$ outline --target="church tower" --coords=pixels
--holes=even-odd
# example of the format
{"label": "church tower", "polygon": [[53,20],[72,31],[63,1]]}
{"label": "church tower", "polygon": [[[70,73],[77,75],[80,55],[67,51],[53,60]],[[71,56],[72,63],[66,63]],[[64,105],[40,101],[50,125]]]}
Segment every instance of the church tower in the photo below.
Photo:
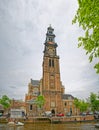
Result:
{"label": "church tower", "polygon": [[42,78],[39,80],[37,80],[31,79],[29,84],[28,85],[28,92],[25,97],[26,106],[26,110],[27,116],[33,116],[38,115],[39,111],[39,110],[36,104],[35,105],[35,101],[40,94],[44,96],[45,100],[45,103],[43,107],[42,112],[50,111],[54,114],[60,113],[60,112],[65,114],[69,112],[71,115],[75,115],[77,111],[75,111],[76,109],[73,102],[74,101],[74,97],[73,96],[69,94],[65,94],[64,91],[65,89],[63,85],[62,84],[60,76],[60,70],[59,57],[57,54],[57,48],[58,46],[56,42],[55,41],[55,37],[54,30],[50,25],[47,29],[46,38],[44,45],[44,49],[43,54],[44,52],[43,58],[42,71]]}
{"label": "church tower", "polygon": [[43,64],[43,68],[42,85],[42,95],[44,95],[46,102],[44,107],[46,110],[47,111],[52,111],[53,113],[58,112],[64,111],[62,109],[62,96],[64,93],[64,88],[61,83],[60,76],[60,71],[59,60],[59,56],[57,54],[57,48],[58,46],[56,42],[55,41],[55,37],[54,30],[50,25],[47,29],[46,38],[44,45],[44,49]]}

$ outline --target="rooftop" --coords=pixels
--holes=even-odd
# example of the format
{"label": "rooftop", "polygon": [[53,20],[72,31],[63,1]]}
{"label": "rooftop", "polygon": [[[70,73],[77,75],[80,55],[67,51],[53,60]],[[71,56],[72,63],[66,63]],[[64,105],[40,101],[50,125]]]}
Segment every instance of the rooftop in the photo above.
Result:
{"label": "rooftop", "polygon": [[40,82],[39,80],[32,80],[31,78],[31,84],[34,86],[39,86]]}
{"label": "rooftop", "polygon": [[63,94],[62,96],[62,100],[63,99],[71,100],[75,98],[70,94]]}

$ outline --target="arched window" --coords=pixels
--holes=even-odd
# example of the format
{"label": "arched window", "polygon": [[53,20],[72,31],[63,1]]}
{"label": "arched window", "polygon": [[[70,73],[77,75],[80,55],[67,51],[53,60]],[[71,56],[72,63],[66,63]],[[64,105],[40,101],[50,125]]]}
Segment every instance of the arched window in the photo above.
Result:
{"label": "arched window", "polygon": [[65,101],[64,105],[66,106],[67,104]]}
{"label": "arched window", "polygon": [[49,59],[49,65],[51,68],[51,59]]}
{"label": "arched window", "polygon": [[32,105],[30,105],[30,110],[32,110]]}
{"label": "arched window", "polygon": [[52,60],[52,67],[54,67],[54,60]]}
{"label": "arched window", "polygon": [[54,60],[50,59],[49,60],[49,67],[54,67]]}

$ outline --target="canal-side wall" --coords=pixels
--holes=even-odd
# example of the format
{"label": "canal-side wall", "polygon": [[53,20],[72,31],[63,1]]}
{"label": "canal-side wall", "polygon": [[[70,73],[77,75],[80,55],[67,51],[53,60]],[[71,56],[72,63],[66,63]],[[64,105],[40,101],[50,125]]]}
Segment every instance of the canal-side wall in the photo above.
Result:
{"label": "canal-side wall", "polygon": [[65,122],[75,122],[73,121],[77,122],[78,120],[78,122],[85,121],[93,121],[94,120],[94,116],[73,116],[71,117],[53,117],[51,118],[51,122],[59,122],[57,121],[62,122],[64,123]]}
{"label": "canal-side wall", "polygon": [[[59,122],[63,123],[68,122],[79,122],[90,121],[94,121],[94,116],[74,116],[70,117],[30,117],[27,119],[21,119],[23,118],[16,119],[21,122],[28,123],[43,122],[49,122],[54,123],[54,122],[58,123]],[[8,118],[0,118],[0,123],[6,123],[10,121],[12,119]],[[12,120],[14,120],[13,118]]]}

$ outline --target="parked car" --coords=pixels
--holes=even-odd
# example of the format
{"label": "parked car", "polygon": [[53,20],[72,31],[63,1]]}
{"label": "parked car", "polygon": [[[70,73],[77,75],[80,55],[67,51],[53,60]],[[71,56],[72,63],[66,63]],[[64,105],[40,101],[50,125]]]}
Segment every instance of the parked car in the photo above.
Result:
{"label": "parked car", "polygon": [[42,114],[41,112],[41,116],[43,116],[43,117],[47,115],[43,112]]}
{"label": "parked car", "polygon": [[71,116],[71,114],[72,113],[68,112],[67,111],[66,116]]}
{"label": "parked car", "polygon": [[65,115],[63,113],[59,113],[55,115],[59,117],[61,117]]}
{"label": "parked car", "polygon": [[45,116],[50,117],[52,117],[52,115],[51,111],[46,111],[45,114]]}
{"label": "parked car", "polygon": [[99,111],[94,113],[94,117],[95,119],[99,119]]}
{"label": "parked car", "polygon": [[87,115],[93,115],[95,113],[91,112],[87,112]]}
{"label": "parked car", "polygon": [[80,113],[81,116],[86,116],[88,114],[85,112]]}

